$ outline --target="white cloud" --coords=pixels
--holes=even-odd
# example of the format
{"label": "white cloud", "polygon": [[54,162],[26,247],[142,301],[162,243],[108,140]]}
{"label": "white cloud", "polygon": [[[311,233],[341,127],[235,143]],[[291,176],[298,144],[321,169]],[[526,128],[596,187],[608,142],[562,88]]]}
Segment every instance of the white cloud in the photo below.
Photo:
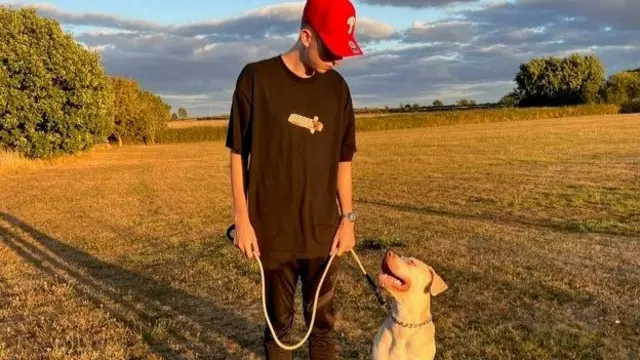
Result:
{"label": "white cloud", "polygon": [[[615,4],[589,0],[557,0],[522,0],[516,1],[490,0],[473,3],[474,9],[450,10],[450,17],[428,22],[416,20],[408,29],[396,29],[382,21],[362,17],[357,26],[358,37],[366,47],[366,57],[346,60],[339,70],[349,82],[357,106],[396,105],[400,103],[431,103],[436,97],[450,104],[462,97],[473,97],[477,102],[496,101],[513,87],[512,79],[521,63],[533,57],[557,55],[578,51],[593,51],[600,56],[609,72],[640,66],[640,29],[622,13],[635,10],[640,2],[616,0]],[[175,25],[162,24],[108,14],[86,12],[78,13],[62,10],[51,4],[36,4],[42,15],[59,20],[63,25],[75,28],[77,40],[89,48],[100,51],[103,63],[109,74],[133,77],[144,87],[162,95],[174,107],[187,106],[190,114],[226,113],[229,109],[232,90],[239,71],[246,63],[275,55],[287,50],[293,43],[302,10],[302,3],[281,3],[244,13],[232,18]],[[403,6],[421,5],[418,1],[402,1]],[[444,0],[430,3],[444,5],[452,2]]]}
{"label": "white cloud", "polygon": [[372,19],[366,18],[361,18],[356,26],[356,33],[360,38],[360,40],[379,40],[390,39],[397,36],[397,32],[392,26]]}
{"label": "white cloud", "polygon": [[397,7],[407,7],[416,9],[425,8],[431,8],[462,4],[467,3],[473,3],[479,0],[362,0],[363,3],[373,5],[377,5]]}
{"label": "white cloud", "polygon": [[405,36],[404,41],[411,42],[456,42],[467,43],[473,40],[477,31],[473,23],[468,21],[452,20],[446,20],[444,21],[438,21],[427,23],[419,22],[415,22],[413,26],[405,31]]}
{"label": "white cloud", "polygon": [[110,14],[86,12],[81,12],[77,13],[60,10],[57,6],[49,3],[36,3],[34,4],[20,4],[21,7],[29,7],[37,9],[40,15],[55,19],[62,23],[77,25],[87,25],[126,30],[137,31],[142,31],[161,32],[167,28],[152,22],[138,19],[129,19]]}
{"label": "white cloud", "polygon": [[196,94],[169,94],[159,93],[160,96],[167,100],[173,101],[177,101],[190,104],[202,104],[207,105],[212,95],[208,93]]}

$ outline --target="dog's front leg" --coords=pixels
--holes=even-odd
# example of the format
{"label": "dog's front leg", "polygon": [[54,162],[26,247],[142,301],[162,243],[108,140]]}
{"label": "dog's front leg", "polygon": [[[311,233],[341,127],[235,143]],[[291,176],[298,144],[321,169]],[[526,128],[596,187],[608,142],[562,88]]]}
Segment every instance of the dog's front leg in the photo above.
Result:
{"label": "dog's front leg", "polygon": [[389,359],[398,360],[408,360],[408,354],[405,341],[399,341],[395,338],[394,340],[391,344],[389,351]]}
{"label": "dog's front leg", "polygon": [[393,341],[391,332],[385,325],[379,329],[373,342],[372,353],[372,360],[389,360],[394,359],[390,355],[390,351],[391,345]]}

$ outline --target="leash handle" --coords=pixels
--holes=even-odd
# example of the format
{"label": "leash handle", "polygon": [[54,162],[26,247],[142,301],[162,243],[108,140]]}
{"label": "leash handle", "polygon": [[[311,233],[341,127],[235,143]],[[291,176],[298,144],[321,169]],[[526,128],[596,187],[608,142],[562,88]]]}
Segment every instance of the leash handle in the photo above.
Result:
{"label": "leash handle", "polygon": [[[366,271],[360,260],[356,254],[355,251],[351,250],[351,253],[359,266],[378,302],[381,307],[386,308],[387,304],[385,299],[380,289],[370,275]],[[235,236],[235,223],[227,228],[226,234],[227,238],[233,243]]]}
{"label": "leash handle", "polygon": [[233,243],[234,242],[234,238],[235,236],[231,234],[235,233],[235,224],[233,224],[227,229],[226,234],[227,238]]}

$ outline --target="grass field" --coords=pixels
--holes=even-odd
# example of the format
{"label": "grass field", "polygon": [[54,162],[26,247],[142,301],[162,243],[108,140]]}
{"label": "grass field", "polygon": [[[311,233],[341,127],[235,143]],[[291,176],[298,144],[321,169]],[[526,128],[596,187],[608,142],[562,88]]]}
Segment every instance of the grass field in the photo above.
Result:
{"label": "grass field", "polygon": [[[360,259],[370,272],[377,273],[385,245],[434,265],[450,289],[432,301],[439,359],[639,359],[640,348],[640,116],[622,115],[365,132],[358,136],[359,151],[354,164],[355,206],[361,217],[356,229]],[[228,154],[220,141],[214,142],[128,147],[98,150],[75,159],[5,173],[0,178],[0,359],[262,359],[263,320],[257,264],[246,260],[222,236],[231,219],[231,200],[228,175]],[[351,257],[345,257],[338,287],[338,322],[336,334],[342,359],[368,359],[374,333],[385,318]],[[305,335],[298,306],[295,340]],[[304,359],[305,347],[295,354]]]}

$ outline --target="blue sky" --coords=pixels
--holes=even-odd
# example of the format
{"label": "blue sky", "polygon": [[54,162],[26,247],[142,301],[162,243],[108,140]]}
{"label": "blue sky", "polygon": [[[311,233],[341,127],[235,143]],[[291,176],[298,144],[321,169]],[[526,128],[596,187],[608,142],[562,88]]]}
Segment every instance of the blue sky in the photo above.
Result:
{"label": "blue sky", "polygon": [[[186,0],[180,1],[178,6],[173,2],[152,1],[146,0],[128,1],[122,0],[100,1],[61,0],[49,2],[67,10],[79,12],[96,12],[117,14],[124,17],[139,18],[170,24],[176,24],[215,19],[223,19],[239,15],[245,12],[268,5],[289,2],[287,1],[253,0],[232,1],[220,0],[216,1]],[[423,21],[436,19],[441,12],[439,9],[413,9],[388,6],[375,6],[357,4],[358,15],[375,18],[384,18],[387,23],[397,27],[409,27],[413,21],[419,19]]]}
{"label": "blue sky", "polygon": [[[292,1],[254,0],[230,1],[219,0],[215,1],[189,0],[180,1],[179,6],[172,2],[141,0],[132,1],[116,0],[100,2],[73,0],[50,1],[50,3],[67,10],[79,12],[94,12],[109,13],[132,18],[140,18],[170,24],[176,24],[217,19],[223,19],[240,15],[245,12],[269,5],[287,3]],[[358,15],[378,19],[384,18],[386,23],[398,28],[409,27],[413,21],[430,21],[438,19],[445,10],[437,8],[420,9],[362,4],[354,2],[357,6]],[[454,6],[453,8],[464,8],[470,6]]]}
{"label": "blue sky", "polygon": [[[640,24],[637,20],[640,4],[638,0],[603,1],[599,0],[353,0],[358,12],[357,36],[365,49],[365,57],[347,61],[338,69],[349,83],[356,107],[373,106],[395,106],[408,103],[430,104],[438,98],[448,105],[461,98],[471,98],[479,102],[497,101],[514,87],[513,78],[520,64],[534,57],[560,56],[575,52],[597,54],[602,61],[607,75],[623,69],[640,67]],[[41,15],[55,19],[83,45],[100,53],[107,74],[134,77],[142,86],[162,96],[175,109],[184,105],[192,115],[227,114],[237,74],[245,63],[285,52],[292,45],[304,1],[287,2],[264,0],[214,1],[185,0],[179,1],[122,0],[102,1],[63,0],[42,2],[0,0],[0,5],[35,6]]]}

